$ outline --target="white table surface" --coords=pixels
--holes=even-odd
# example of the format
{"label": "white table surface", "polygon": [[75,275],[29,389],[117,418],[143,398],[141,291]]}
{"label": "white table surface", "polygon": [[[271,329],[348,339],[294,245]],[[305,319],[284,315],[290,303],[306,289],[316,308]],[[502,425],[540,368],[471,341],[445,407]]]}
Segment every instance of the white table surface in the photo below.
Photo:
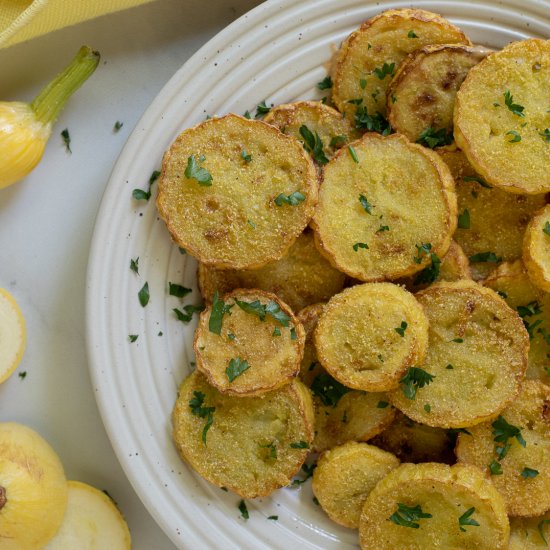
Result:
{"label": "white table surface", "polygon": [[[27,347],[21,364],[14,375],[0,387],[0,420],[24,423],[38,431],[55,449],[63,462],[68,479],[76,479],[107,490],[118,503],[129,524],[135,550],[174,550],[174,546],[149,515],[126,478],[114,454],[100,418],[89,376],[85,343],[85,280],[89,248],[96,214],[112,168],[128,136],[147,107],[174,72],[204,43],[232,21],[258,4],[260,0],[157,0],[151,4],[103,17],[0,51],[0,100],[31,101],[40,89],[67,63],[83,43],[100,51],[102,57],[99,67],[86,84],[72,98],[59,118],[41,163],[28,177],[16,184],[0,191],[0,286],[9,290],[19,303],[27,323]],[[72,154],[67,153],[59,134],[65,127],[70,131]],[[112,131],[116,120],[124,125],[117,134]],[[25,379],[17,375],[26,371]]]}

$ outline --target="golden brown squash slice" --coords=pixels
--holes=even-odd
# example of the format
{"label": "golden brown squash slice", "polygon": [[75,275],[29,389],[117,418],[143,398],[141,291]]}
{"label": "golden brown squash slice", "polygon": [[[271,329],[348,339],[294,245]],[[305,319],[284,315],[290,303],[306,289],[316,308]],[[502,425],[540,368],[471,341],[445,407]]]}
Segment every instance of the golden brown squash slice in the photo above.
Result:
{"label": "golden brown squash slice", "polygon": [[182,458],[205,479],[218,486],[227,488],[245,498],[266,496],[276,489],[288,485],[305,460],[313,438],[313,406],[309,390],[300,382],[295,380],[280,389],[265,394],[259,397],[237,397],[224,395],[208,384],[204,376],[195,370],[181,385],[172,416],[174,442]]}
{"label": "golden brown squash slice", "polygon": [[521,518],[515,517],[510,519],[510,533],[509,550],[542,550],[547,548],[550,537],[550,512],[543,516],[528,518]]}
{"label": "golden brown squash slice", "polygon": [[309,156],[298,142],[267,123],[230,114],[220,118],[210,119],[182,132],[164,155],[158,187],[157,207],[174,241],[203,263],[220,268],[243,269],[255,268],[282,257],[311,219],[317,201],[318,187],[316,169]]}
{"label": "golden brown squash slice", "polygon": [[550,204],[538,211],[530,222],[525,233],[523,248],[523,260],[530,278],[535,285],[547,292],[550,292]]}
{"label": "golden brown squash slice", "polygon": [[488,183],[513,193],[528,194],[540,194],[550,191],[550,174],[548,167],[550,160],[550,115],[548,111],[548,83],[550,79],[550,40],[530,39],[510,44],[500,51],[490,55],[471,69],[456,96],[454,119],[454,134],[457,145],[463,150],[474,168]]}

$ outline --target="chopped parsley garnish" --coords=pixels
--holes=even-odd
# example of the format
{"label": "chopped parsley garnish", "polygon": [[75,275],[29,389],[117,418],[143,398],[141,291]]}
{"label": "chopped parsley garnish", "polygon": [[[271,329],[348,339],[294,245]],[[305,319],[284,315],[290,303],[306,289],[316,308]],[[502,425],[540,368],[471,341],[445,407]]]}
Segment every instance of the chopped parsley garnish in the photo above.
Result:
{"label": "chopped parsley garnish", "polygon": [[510,143],[515,143],[520,142],[522,138],[521,135],[516,131],[512,130],[505,133],[507,134],[504,135],[509,135],[513,136],[512,138],[507,141]]}
{"label": "chopped parsley garnish", "polygon": [[427,403],[426,403],[423,408],[424,408],[425,412],[430,413],[431,411],[431,405]]}
{"label": "chopped parsley garnish", "polygon": [[550,222],[547,221],[542,231],[547,235],[550,236]]}
{"label": "chopped parsley garnish", "polygon": [[448,364],[446,367],[447,370],[453,370],[454,368],[454,366],[452,364]]}
{"label": "chopped parsley garnish", "polygon": [[174,312],[178,320],[183,321],[181,322],[187,323],[191,321],[194,313],[202,312],[204,310],[204,306],[185,305],[182,311],[176,308],[173,308],[173,312]]}
{"label": "chopped parsley garnish", "polygon": [[280,327],[275,327],[273,332],[272,335],[273,337],[277,337],[281,336],[281,332],[279,328]]}
{"label": "chopped parsley garnish", "polygon": [[[198,183],[203,186],[212,186],[212,176],[204,167],[200,167],[197,162],[195,155],[188,156],[188,163],[186,168],[184,172],[185,177],[189,179],[194,179]],[[199,159],[199,162],[203,162],[205,158],[202,154]]]}
{"label": "chopped parsley garnish", "polygon": [[238,505],[238,508],[241,514],[242,518],[246,520],[249,519],[249,513],[246,504],[244,500],[241,500]]}
{"label": "chopped parsley garnish", "polygon": [[505,99],[505,104],[512,113],[520,117],[525,117],[524,106],[517,104],[513,103],[513,97],[509,90],[503,94]]}
{"label": "chopped parsley garnish", "polygon": [[272,516],[268,516],[267,519],[270,520],[276,521],[280,518],[279,517],[278,515],[270,515]]}
{"label": "chopped parsley garnish", "polygon": [[[525,327],[529,335],[529,339],[533,339],[535,335],[535,329],[542,323],[542,319],[538,319],[531,323],[528,319],[529,317],[536,316],[542,314],[542,309],[537,301],[533,301],[526,305],[517,307],[517,311],[523,321]],[[538,333],[542,331],[539,327]]]}
{"label": "chopped parsley garnish", "polygon": [[325,154],[323,150],[323,144],[321,139],[318,133],[313,134],[306,125],[300,125],[299,132],[302,137],[304,141],[304,148],[311,154],[313,158],[318,164],[323,165],[328,163],[328,159]]}
{"label": "chopped parsley garnish", "polygon": [[421,245],[415,245],[415,246],[417,250],[417,255],[413,259],[416,264],[420,264],[422,261],[423,257],[428,255],[431,251],[432,247],[431,243],[421,243]]}
{"label": "chopped parsley garnish", "polygon": [[474,519],[470,517],[475,513],[475,507],[471,507],[461,516],[459,518],[459,524],[461,532],[465,532],[466,530],[463,526],[477,526],[481,525]]}
{"label": "chopped parsley garnish", "polygon": [[300,441],[291,443],[290,446],[291,448],[298,449],[305,449],[309,448],[309,444],[305,441],[301,440]]}
{"label": "chopped parsley garnish", "polygon": [[151,196],[151,189],[153,184],[160,175],[160,171],[154,170],[149,179],[148,186],[148,190],[146,191],[139,189],[135,189],[132,191],[132,195],[135,200],[143,200],[148,201]]}
{"label": "chopped parsley garnish", "polygon": [[123,124],[122,122],[118,121],[116,121],[113,127],[113,132],[117,132],[122,128]]}
{"label": "chopped parsley garnish", "polygon": [[315,464],[307,465],[309,464],[303,464],[301,470],[306,474],[305,478],[301,479],[294,479],[292,482],[291,486],[295,487],[304,483],[312,476],[317,464],[313,463]]}
{"label": "chopped parsley garnish", "polygon": [[413,507],[408,506],[402,503],[398,503],[398,509],[389,518],[391,521],[400,526],[418,529],[420,526],[417,520],[432,518],[431,514],[423,512],[420,505]]}
{"label": "chopped parsley garnish", "polygon": [[372,209],[375,205],[370,204],[368,200],[364,195],[360,194],[359,197],[359,201],[361,205],[366,212],[371,215],[373,215]]}
{"label": "chopped parsley garnish", "polygon": [[205,397],[205,394],[199,391],[193,391],[194,396],[189,402],[189,406],[193,415],[197,416],[201,418],[206,418],[207,421],[203,429],[202,434],[202,441],[206,446],[206,435],[211,426],[213,422],[213,414],[215,411],[215,407],[207,407],[203,406]]}
{"label": "chopped parsley garnish", "polygon": [[318,82],[316,86],[320,90],[324,90],[332,88],[333,83],[332,82],[331,76],[326,76],[322,81]]}
{"label": "chopped parsley garnish", "polygon": [[442,128],[438,130],[428,127],[421,133],[417,141],[420,144],[428,147],[432,149],[438,146],[447,145],[453,142],[453,135],[452,131],[447,132],[446,128]]}
{"label": "chopped parsley garnish", "polygon": [[66,148],[67,153],[72,153],[70,146],[71,140],[69,132],[67,128],[60,133]]}
{"label": "chopped parsley garnish", "polygon": [[[365,78],[361,78],[359,81],[360,86],[364,91],[366,88],[366,86],[367,82]],[[374,94],[373,95],[374,97]]]}
{"label": "chopped parsley garnish", "polygon": [[490,476],[491,475],[501,475],[503,474],[502,467],[499,461],[493,460],[489,465]]}
{"label": "chopped parsley garnish", "polygon": [[539,132],[539,135],[544,138],[544,139],[546,142],[550,142],[550,129],[548,128],[546,128],[543,132]]}
{"label": "chopped parsley garnish", "polygon": [[337,381],[328,374],[323,372],[315,377],[311,385],[311,389],[314,394],[321,399],[322,403],[326,406],[330,406],[335,407],[343,396],[351,390]]}
{"label": "chopped parsley garnish", "polygon": [[395,63],[393,63],[393,62],[389,64],[385,62],[381,68],[375,68],[372,72],[381,80],[383,80],[388,75],[393,77],[394,75]]}
{"label": "chopped parsley garnish", "polygon": [[185,255],[187,254],[187,252],[185,248],[179,247],[178,248],[178,249],[180,253],[180,254]]}
{"label": "chopped parsley garnish", "polygon": [[411,39],[418,38],[418,35],[412,30],[410,30],[407,35],[407,37]]}
{"label": "chopped parsley garnish", "polygon": [[508,296],[505,292],[498,290],[497,289],[497,294],[503,298],[503,299],[507,299],[508,297]]}
{"label": "chopped parsley garnish", "polygon": [[232,311],[230,311],[234,304],[228,305],[221,299],[219,298],[219,294],[218,290],[216,290],[213,297],[212,307],[209,320],[209,331],[219,335],[221,335],[221,330],[222,326],[223,316],[227,314],[230,315]]}
{"label": "chopped parsley garnish", "polygon": [[260,321],[264,321],[266,316],[269,315],[281,325],[281,326],[286,327],[289,325],[290,317],[281,310],[278,304],[272,301],[268,301],[265,305],[258,300],[251,302],[241,301],[235,298],[235,302],[241,309],[247,313],[255,315],[259,317]]}
{"label": "chopped parsley garnish", "polygon": [[430,253],[430,265],[425,268],[416,275],[414,280],[414,284],[430,284],[434,282],[439,276],[440,272],[441,260],[435,253]]}
{"label": "chopped parsley garnish", "polygon": [[475,182],[486,188],[491,188],[493,187],[486,183],[484,179],[479,176],[464,176],[463,179],[464,182]]}
{"label": "chopped parsley garnish", "polygon": [[472,262],[498,263],[502,261],[502,258],[497,256],[494,252],[484,252],[478,253],[473,255],[468,258]]}
{"label": "chopped parsley garnish", "polygon": [[145,282],[145,283],[138,293],[139,304],[140,303],[142,307],[145,307],[148,303],[150,298],[148,282]]}
{"label": "chopped parsley garnish", "polygon": [[249,220],[247,220],[247,223],[251,228],[256,229],[256,225],[253,221]]}
{"label": "chopped parsley garnish", "polygon": [[251,119],[251,115],[249,110],[246,110],[244,114],[243,113],[243,117],[247,119]]}
{"label": "chopped parsley garnish", "polygon": [[458,215],[458,228],[463,229],[470,229],[470,215],[468,209],[465,209],[462,213]]}
{"label": "chopped parsley garnish", "polygon": [[355,163],[359,163],[359,160],[356,152],[353,146],[349,145],[348,148],[350,155]]}
{"label": "chopped parsley garnish", "polygon": [[367,243],[358,242],[353,245],[353,249],[356,253],[357,252],[359,248],[368,249],[369,249],[369,247]]}
{"label": "chopped parsley garnish", "polygon": [[329,146],[337,148],[343,146],[347,141],[347,140],[346,136],[342,135],[338,135],[333,137],[332,136]]}
{"label": "chopped parsley garnish", "polygon": [[455,338],[449,341],[451,343],[462,343],[464,342],[463,338],[462,338],[456,337],[458,338]]}
{"label": "chopped parsley garnish", "polygon": [[367,108],[362,105],[358,107],[354,116],[355,124],[356,128],[377,132],[385,136],[391,134],[391,125],[380,112],[373,115],[369,115]]}
{"label": "chopped parsley garnish", "polygon": [[415,399],[417,390],[431,383],[435,377],[420,367],[410,367],[405,375],[400,382],[402,391],[407,398],[411,400]]}
{"label": "chopped parsley garnish", "polygon": [[291,340],[295,341],[297,338],[296,330],[294,327],[290,329],[290,336]]}
{"label": "chopped parsley garnish", "polygon": [[405,321],[402,321],[400,327],[394,328],[395,332],[396,332],[402,337],[404,337],[406,329],[407,329],[408,325],[409,324]]}
{"label": "chopped parsley garnish", "polygon": [[385,231],[389,231],[390,230],[389,226],[385,225],[380,225],[379,229],[375,232],[378,233],[380,233]]}
{"label": "chopped parsley garnish", "polygon": [[[497,419],[492,423],[494,440],[496,443],[502,443],[506,446],[509,438],[515,438],[520,445],[526,448],[526,443],[521,434],[521,429],[516,426],[509,424],[502,415],[499,415]],[[502,454],[500,458],[503,458]]]}
{"label": "chopped parsley garnish", "polygon": [[134,343],[138,338],[138,335],[134,334],[132,334],[128,336],[130,343]]}
{"label": "chopped parsley garnish", "polygon": [[268,113],[269,113],[271,109],[268,105],[267,107],[265,100],[257,104],[255,118],[257,119],[262,118]]}
{"label": "chopped parsley garnish", "polygon": [[247,149],[243,149],[241,153],[241,158],[247,163],[251,162],[252,158],[252,156],[245,150]]}
{"label": "chopped parsley garnish", "polygon": [[534,478],[539,475],[539,471],[528,467],[524,467],[523,471],[521,472],[521,476],[527,479],[530,478]]}
{"label": "chopped parsley garnish", "polygon": [[22,380],[26,379],[27,373],[26,371],[22,371],[18,373],[19,378]]}
{"label": "chopped parsley garnish", "polygon": [[192,289],[184,287],[184,286],[170,282],[169,283],[169,295],[181,298],[185,297],[188,294],[192,292]]}
{"label": "chopped parsley garnish", "polygon": [[231,384],[235,379],[241,375],[250,368],[249,363],[245,360],[240,359],[242,358],[232,358],[229,362],[228,366],[225,370],[226,376]]}
{"label": "chopped parsley garnish", "polygon": [[138,275],[139,275],[139,257],[138,257],[134,260],[135,259],[131,259],[130,263],[130,267],[131,271],[132,271]]}
{"label": "chopped parsley garnish", "polygon": [[287,204],[291,206],[295,206],[304,201],[305,197],[300,191],[296,191],[286,196],[282,193],[277,196],[274,201],[277,206],[282,206],[283,204]]}
{"label": "chopped parsley garnish", "polygon": [[385,408],[389,406],[389,403],[386,401],[379,401],[377,404],[377,408]]}

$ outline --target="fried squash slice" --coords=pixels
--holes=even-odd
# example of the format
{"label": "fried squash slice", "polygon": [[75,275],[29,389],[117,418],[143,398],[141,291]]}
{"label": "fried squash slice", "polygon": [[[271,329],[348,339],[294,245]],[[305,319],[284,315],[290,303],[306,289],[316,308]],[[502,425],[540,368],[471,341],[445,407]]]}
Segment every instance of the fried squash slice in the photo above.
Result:
{"label": "fried squash slice", "polygon": [[346,527],[357,529],[364,502],[377,483],[400,464],[400,460],[390,453],[368,444],[351,441],[341,446],[335,447],[322,454],[313,473],[312,488],[314,494],[322,508],[332,520]]}
{"label": "fried squash slice", "polygon": [[448,428],[463,428],[477,424],[495,416],[507,406],[517,395],[527,367],[527,358],[529,347],[529,337],[519,315],[507,305],[496,292],[470,281],[459,281],[451,283],[437,283],[415,295],[429,319],[429,344],[426,360],[408,371],[401,380],[399,388],[389,393],[392,404],[413,420],[430,426]]}
{"label": "fried squash slice", "polygon": [[469,70],[488,54],[489,50],[483,48],[456,44],[445,44],[443,45],[426,45],[411,53],[400,65],[387,91],[388,120],[395,131],[404,135],[412,141],[422,141],[422,135],[444,131],[445,141],[452,140],[454,103],[457,91],[464,80]]}
{"label": "fried squash slice", "polygon": [[543,516],[538,517],[522,518],[516,517],[510,518],[510,533],[509,550],[543,550],[548,548],[548,541],[550,541],[550,511]]}
{"label": "fried squash slice", "polygon": [[319,253],[314,243],[313,232],[306,230],[295,242],[281,259],[256,270],[221,270],[199,263],[198,272],[198,282],[201,293],[205,301],[211,302],[216,291],[223,295],[237,288],[254,288],[273,293],[290,306],[295,313],[309,305],[325,301],[343,289],[346,277],[343,273],[331,266],[327,259]]}
{"label": "fried squash slice", "polygon": [[351,125],[348,119],[335,109],[319,101],[300,101],[298,102],[278,105],[272,108],[268,114],[264,117],[264,121],[277,127],[285,134],[293,137],[300,141],[319,167],[325,165],[338,149],[361,136]]}
{"label": "fried squash slice", "polygon": [[456,439],[456,435],[450,431],[421,424],[413,421],[398,411],[394,421],[378,435],[371,439],[370,443],[397,456],[403,462],[417,463],[424,462],[436,462],[450,464],[454,464],[456,460],[454,453],[454,447]]}
{"label": "fried squash slice", "polygon": [[533,214],[547,203],[544,195],[532,196],[513,194],[501,189],[489,186],[482,177],[477,174],[463,153],[455,148],[442,148],[437,151],[443,160],[447,163],[456,182],[456,191],[458,203],[458,227],[453,237],[470,259],[473,276],[477,280],[487,277],[501,261],[509,262],[521,258],[523,241],[527,225]]}
{"label": "fried squash slice", "polygon": [[548,110],[548,83],[550,79],[550,40],[529,39],[509,44],[503,49],[490,55],[471,69],[456,96],[454,116],[454,134],[457,145],[463,150],[474,168],[488,183],[513,193],[526,194],[540,194],[550,191],[550,174],[548,167],[550,160],[550,114]]}
{"label": "fried squash slice", "polygon": [[296,379],[282,388],[257,397],[236,397],[221,394],[209,384],[201,373],[195,371],[181,384],[172,415],[173,437],[177,449],[182,459],[204,478],[219,487],[224,487],[245,498],[253,498],[267,495],[276,489],[288,485],[305,460],[313,438],[313,407],[309,390]]}
{"label": "fried squash slice", "polygon": [[507,302],[509,306],[516,310],[522,319],[530,337],[530,345],[528,359],[528,368],[526,372],[526,378],[539,380],[550,386],[550,294],[543,291],[533,285],[528,276],[521,260],[511,263],[502,263],[483,284],[497,292]]}
{"label": "fried squash slice", "polygon": [[525,233],[523,248],[523,260],[530,278],[535,285],[547,292],[550,292],[550,205],[545,205],[532,219],[529,224]]}
{"label": "fried squash slice", "polygon": [[508,549],[509,525],[502,498],[494,487],[477,468],[459,464],[452,466],[434,463],[403,464],[388,474],[372,491],[366,499],[360,520],[359,532],[361,548],[365,550],[393,550],[397,549],[418,550],[504,550]]}
{"label": "fried squash slice", "polygon": [[493,421],[483,423],[470,429],[470,434],[463,433],[459,434],[456,452],[459,462],[475,465],[490,475],[494,485],[503,496],[508,514],[512,516],[538,516],[550,511],[550,388],[539,381],[528,380],[524,382],[520,395]]}
{"label": "fried squash slice", "polygon": [[367,283],[349,288],[332,298],[324,308],[314,333],[315,345],[319,361],[331,376],[347,387],[367,391],[385,391],[397,387],[400,380],[411,366],[422,363],[426,355],[428,343],[428,322],[423,310],[412,294],[392,283]]}
{"label": "fried squash slice", "polygon": [[340,149],[325,167],[318,205],[312,224],[315,231],[316,244],[332,264],[352,277],[366,282],[392,280],[414,274],[431,264],[431,254],[443,257],[448,249],[457,224],[454,181],[448,167],[437,154],[396,134],[384,137],[374,133],[367,133],[360,139],[347,147]]}
{"label": "fried squash slice", "polygon": [[469,40],[462,31],[438,14],[418,9],[392,9],[383,12],[367,21],[344,41],[338,53],[333,78],[332,98],[339,111],[346,114],[347,119],[356,120],[356,126],[362,127],[357,121],[364,121],[366,115],[373,117],[386,117],[386,91],[399,65],[408,54],[426,45],[435,44],[470,44]]}
{"label": "fried squash slice", "polygon": [[301,380],[312,390],[315,413],[315,435],[312,450],[316,452],[322,452],[349,441],[367,441],[381,432],[394,420],[395,410],[389,403],[386,393],[369,393],[348,388],[337,381],[326,372],[318,361],[313,336],[319,318],[324,308],[324,304],[316,304],[305,308],[298,313],[298,319],[303,325],[306,332],[306,341],[300,376]]}
{"label": "fried squash slice", "polygon": [[201,314],[194,338],[194,347],[197,369],[205,375],[210,383],[222,393],[243,396],[256,395],[279,388],[287,383],[298,374],[303,354],[305,339],[305,331],[288,306],[273,294],[258,290],[238,289],[224,297],[215,296],[212,305],[208,306]]}
{"label": "fried squash slice", "polygon": [[310,221],[317,201],[318,187],[316,168],[308,155],[300,144],[274,127],[263,122],[230,114],[220,118],[209,119],[194,127],[183,131],[172,144],[164,156],[158,185],[157,208],[175,242],[204,264],[225,269],[252,269],[281,258]]}

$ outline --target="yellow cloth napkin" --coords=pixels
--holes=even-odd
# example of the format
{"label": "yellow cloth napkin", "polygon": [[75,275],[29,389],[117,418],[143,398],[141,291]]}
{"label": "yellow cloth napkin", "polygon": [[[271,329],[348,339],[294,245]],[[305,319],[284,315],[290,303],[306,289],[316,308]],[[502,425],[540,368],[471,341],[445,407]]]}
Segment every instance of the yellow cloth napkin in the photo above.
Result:
{"label": "yellow cloth napkin", "polygon": [[146,3],[153,0],[0,0],[0,48],[6,47],[91,18]]}

